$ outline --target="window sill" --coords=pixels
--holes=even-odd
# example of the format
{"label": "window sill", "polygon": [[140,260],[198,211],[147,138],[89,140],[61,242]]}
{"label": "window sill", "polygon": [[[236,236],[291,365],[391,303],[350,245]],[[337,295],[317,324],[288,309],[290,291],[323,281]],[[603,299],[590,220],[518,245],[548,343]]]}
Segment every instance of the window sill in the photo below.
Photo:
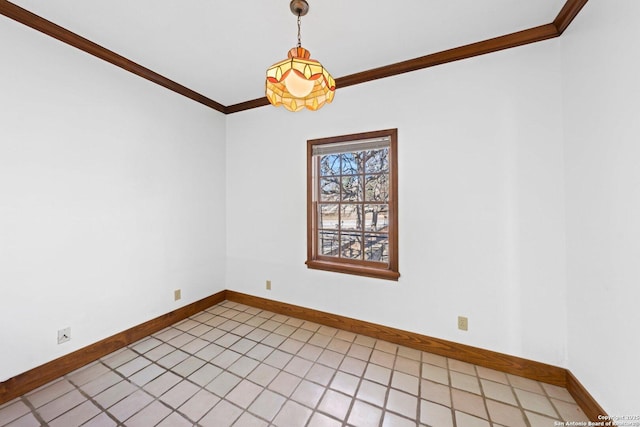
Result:
{"label": "window sill", "polygon": [[342,273],[377,278],[381,279],[397,281],[400,276],[399,272],[386,269],[350,264],[316,260],[308,260],[306,263],[308,268],[313,269]]}

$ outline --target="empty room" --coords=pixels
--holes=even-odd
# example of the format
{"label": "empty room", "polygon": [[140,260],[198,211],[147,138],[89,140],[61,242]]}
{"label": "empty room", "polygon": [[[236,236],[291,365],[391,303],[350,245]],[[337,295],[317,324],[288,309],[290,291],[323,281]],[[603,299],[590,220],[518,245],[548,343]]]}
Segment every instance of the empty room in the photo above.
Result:
{"label": "empty room", "polygon": [[591,0],[378,1],[302,0],[108,2],[0,0],[0,426],[309,426],[526,427],[588,425],[640,427],[640,106],[640,2]]}

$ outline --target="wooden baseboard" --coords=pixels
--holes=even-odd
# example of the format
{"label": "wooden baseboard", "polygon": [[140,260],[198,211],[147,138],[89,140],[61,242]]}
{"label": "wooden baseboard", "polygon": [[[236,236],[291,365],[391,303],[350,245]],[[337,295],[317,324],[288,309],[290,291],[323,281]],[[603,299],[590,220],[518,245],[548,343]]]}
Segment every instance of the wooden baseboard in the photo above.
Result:
{"label": "wooden baseboard", "polygon": [[228,290],[215,294],[131,328],[18,375],[0,384],[0,404],[7,402],[117,350],[163,329],[225,300],[231,301],[328,326],[334,327],[439,355],[566,388],[591,421],[599,421],[598,416],[607,414],[569,370],[551,365],[423,335],[316,310]]}
{"label": "wooden baseboard", "polygon": [[555,366],[487,350],[401,330],[329,313],[227,290],[226,299],[235,302],[332,327],[338,328],[384,340],[408,347],[413,348],[508,373],[567,388],[569,392],[586,415],[593,421],[599,421],[598,416],[606,413],[569,370]]}
{"label": "wooden baseboard", "polygon": [[489,368],[564,387],[566,383],[566,369],[550,365],[479,348],[431,337],[329,313],[227,290],[227,300],[256,307],[270,311],[361,334],[443,356],[460,360]]}
{"label": "wooden baseboard", "polygon": [[33,390],[53,380],[73,371],[106,355],[163,329],[225,300],[226,296],[225,290],[170,312],[80,349],[30,370],[0,383],[0,405]]}
{"label": "wooden baseboard", "polygon": [[598,416],[607,416],[606,412],[602,408],[586,389],[569,370],[566,370],[566,388],[583,411],[591,421],[602,421]]}

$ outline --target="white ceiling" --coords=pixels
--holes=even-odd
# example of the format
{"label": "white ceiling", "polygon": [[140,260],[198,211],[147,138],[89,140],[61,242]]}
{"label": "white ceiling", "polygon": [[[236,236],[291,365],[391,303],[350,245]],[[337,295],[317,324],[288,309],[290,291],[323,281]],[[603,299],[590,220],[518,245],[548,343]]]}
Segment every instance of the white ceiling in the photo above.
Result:
{"label": "white ceiling", "polygon": [[[11,0],[16,4],[28,10],[224,105],[231,105],[264,96],[264,77],[267,66],[286,58],[287,51],[297,43],[296,17],[289,11],[289,0],[120,0],[98,1],[76,0]],[[308,15],[302,18],[302,43],[336,78],[378,67],[553,22],[566,0],[408,0],[400,1],[364,0],[308,0],[310,7]]]}

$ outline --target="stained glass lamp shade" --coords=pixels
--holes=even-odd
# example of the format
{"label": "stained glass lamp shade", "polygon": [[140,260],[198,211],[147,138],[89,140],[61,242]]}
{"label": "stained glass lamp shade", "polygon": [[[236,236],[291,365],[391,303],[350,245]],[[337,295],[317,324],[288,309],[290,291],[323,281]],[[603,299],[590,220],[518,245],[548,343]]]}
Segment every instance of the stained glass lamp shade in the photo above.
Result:
{"label": "stained glass lamp shade", "polygon": [[290,111],[298,111],[305,107],[311,110],[316,110],[320,108],[326,103],[332,101],[335,93],[335,81],[329,73],[318,61],[311,59],[309,51],[301,47],[294,47],[289,51],[287,59],[273,65],[267,70],[266,89],[266,95],[270,103],[276,106],[282,105]]}
{"label": "stained glass lamp shade", "polygon": [[290,6],[291,12],[298,16],[298,45],[289,51],[288,58],[269,67],[266,74],[266,96],[270,103],[275,106],[283,105],[287,109],[291,111],[299,111],[304,108],[315,111],[322,107],[326,103],[330,103],[333,99],[336,87],[334,80],[327,70],[317,61],[310,58],[310,52],[301,46],[300,39],[300,17],[305,15],[309,9],[306,0],[292,0]]}

